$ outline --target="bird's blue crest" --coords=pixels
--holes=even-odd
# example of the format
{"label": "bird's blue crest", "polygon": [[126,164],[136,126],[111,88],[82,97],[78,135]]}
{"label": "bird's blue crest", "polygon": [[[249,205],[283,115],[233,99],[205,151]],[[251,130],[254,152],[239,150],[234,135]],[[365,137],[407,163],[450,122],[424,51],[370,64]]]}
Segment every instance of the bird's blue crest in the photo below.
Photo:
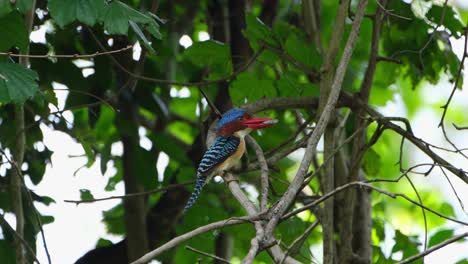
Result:
{"label": "bird's blue crest", "polygon": [[243,116],[246,112],[246,110],[238,108],[234,108],[224,113],[222,117],[217,126],[217,130],[221,129],[224,125],[238,118]]}

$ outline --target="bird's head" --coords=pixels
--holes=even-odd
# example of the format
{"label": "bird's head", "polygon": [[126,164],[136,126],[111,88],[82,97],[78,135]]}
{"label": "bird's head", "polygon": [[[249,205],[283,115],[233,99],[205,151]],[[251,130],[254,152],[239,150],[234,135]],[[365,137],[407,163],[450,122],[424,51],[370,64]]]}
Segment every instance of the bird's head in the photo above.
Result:
{"label": "bird's head", "polygon": [[233,133],[238,132],[242,135],[248,134],[251,130],[266,128],[272,126],[277,121],[271,118],[263,117],[252,117],[246,110],[238,108],[234,108],[224,113],[222,117],[217,126],[217,131],[216,129],[218,135],[228,135]]}

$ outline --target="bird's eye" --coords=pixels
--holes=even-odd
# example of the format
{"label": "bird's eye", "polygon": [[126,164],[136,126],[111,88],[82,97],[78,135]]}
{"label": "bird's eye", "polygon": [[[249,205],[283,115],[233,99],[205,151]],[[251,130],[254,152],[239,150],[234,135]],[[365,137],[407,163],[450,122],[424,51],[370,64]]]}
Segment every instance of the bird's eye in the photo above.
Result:
{"label": "bird's eye", "polygon": [[242,121],[243,119],[243,117],[239,117],[238,120]]}

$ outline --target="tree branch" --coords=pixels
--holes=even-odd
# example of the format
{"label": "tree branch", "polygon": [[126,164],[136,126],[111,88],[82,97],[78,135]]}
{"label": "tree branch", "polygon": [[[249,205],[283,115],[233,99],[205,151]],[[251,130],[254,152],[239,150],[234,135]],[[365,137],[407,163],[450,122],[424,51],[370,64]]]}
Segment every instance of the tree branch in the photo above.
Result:
{"label": "tree branch", "polygon": [[249,145],[255,150],[259,164],[260,164],[261,172],[261,185],[260,206],[260,210],[262,211],[266,209],[268,201],[268,184],[269,174],[268,165],[266,160],[262,149],[258,143],[257,143],[253,137],[249,136],[246,137],[246,138]]}
{"label": "tree branch", "polygon": [[209,257],[224,263],[229,263],[227,264],[231,263],[227,260],[212,254],[207,253],[200,250],[194,248],[190,246],[185,246],[185,249],[189,250],[202,255]]}
{"label": "tree branch", "polygon": [[64,200],[64,202],[69,203],[74,203],[78,205],[82,203],[91,203],[109,200],[116,199],[125,199],[136,196],[144,196],[156,193],[170,191],[168,190],[176,189],[183,186],[191,185],[196,181],[190,181],[190,182],[174,184],[152,190],[141,192],[136,193],[132,193],[124,195],[112,196],[108,197],[91,199],[81,200]]}
{"label": "tree branch", "polygon": [[4,56],[15,57],[32,59],[43,59],[60,58],[81,59],[86,59],[93,58],[104,55],[110,55],[112,54],[124,52],[133,48],[133,45],[129,45],[125,47],[120,49],[101,52],[97,52],[90,54],[47,54],[43,55],[21,54],[17,54],[10,52],[0,52],[0,56]]}
{"label": "tree branch", "polygon": [[195,229],[191,231],[179,236],[172,239],[166,243],[155,249],[149,252],[140,258],[132,262],[131,264],[141,264],[146,263],[150,261],[162,253],[186,241],[187,241],[196,236],[213,230],[229,226],[247,223],[258,220],[262,219],[264,217],[265,213],[262,212],[254,215],[227,219],[209,224]]}
{"label": "tree branch", "polygon": [[325,129],[330,119],[339,96],[346,69],[351,57],[354,46],[358,36],[361,22],[364,15],[364,11],[367,4],[367,0],[361,0],[358,5],[356,16],[346,45],[343,54],[336,72],[335,78],[331,88],[329,98],[317,125],[308,141],[306,152],[295,177],[280,201],[274,209],[273,217],[268,223],[266,227],[266,236],[272,235],[275,228],[280,218],[284,213],[293,201],[304,180],[313,157],[313,152],[316,148],[319,140]]}
{"label": "tree branch", "polygon": [[458,241],[459,240],[468,236],[468,232],[461,234],[449,239],[434,246],[418,254],[401,261],[399,264],[405,264],[410,263],[423,257],[435,251],[448,245]]}

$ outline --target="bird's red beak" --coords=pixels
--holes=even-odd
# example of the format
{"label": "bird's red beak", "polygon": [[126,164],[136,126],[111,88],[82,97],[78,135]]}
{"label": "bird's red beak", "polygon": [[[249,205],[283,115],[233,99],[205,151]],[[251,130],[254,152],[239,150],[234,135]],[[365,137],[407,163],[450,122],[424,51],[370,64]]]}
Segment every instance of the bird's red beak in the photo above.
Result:
{"label": "bird's red beak", "polygon": [[260,129],[269,127],[278,122],[276,121],[278,120],[266,117],[262,117],[254,118],[256,117],[252,118],[251,118],[244,121],[243,124],[249,128],[256,129]]}

